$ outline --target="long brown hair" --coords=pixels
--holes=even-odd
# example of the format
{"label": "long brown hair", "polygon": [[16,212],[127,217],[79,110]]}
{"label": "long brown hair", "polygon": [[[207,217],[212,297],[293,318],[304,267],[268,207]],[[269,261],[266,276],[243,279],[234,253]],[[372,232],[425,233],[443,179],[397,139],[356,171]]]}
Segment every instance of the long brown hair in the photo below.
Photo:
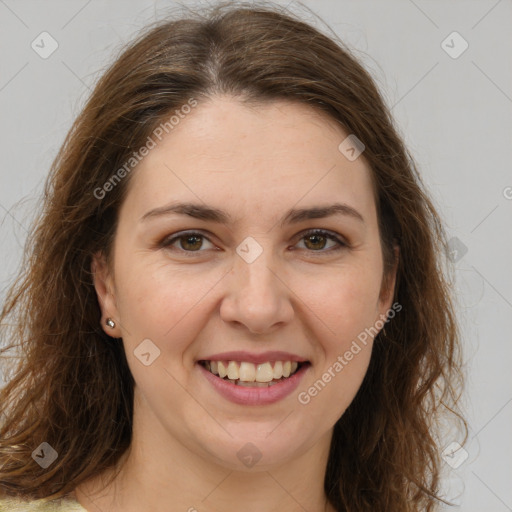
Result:
{"label": "long brown hair", "polygon": [[[325,494],[338,511],[434,511],[439,500],[441,462],[435,422],[439,411],[455,411],[461,385],[459,337],[445,265],[446,236],[440,219],[371,76],[344,45],[280,7],[228,2],[198,13],[159,23],[149,28],[122,53],[97,84],[89,100],[75,122],[53,164],[45,187],[43,209],[27,240],[23,270],[8,293],[1,315],[4,368],[8,381],[0,393],[0,494],[33,498],[61,498],[84,481],[114,466],[130,445],[134,382],[121,344],[104,333],[99,323],[101,315],[91,276],[91,258],[98,250],[109,254],[116,227],[117,215],[133,171],[108,187],[108,193],[98,193],[120,168],[143,146],[155,128],[194,97],[198,102],[225,93],[248,103],[294,99],[328,114],[348,133],[356,135],[365,145],[364,158],[371,165],[386,274],[394,266],[393,244],[400,246],[395,298],[403,309],[376,338],[368,371],[356,397],[335,426],[325,481]],[[41,442],[50,443],[59,457],[45,470],[30,455]]]}

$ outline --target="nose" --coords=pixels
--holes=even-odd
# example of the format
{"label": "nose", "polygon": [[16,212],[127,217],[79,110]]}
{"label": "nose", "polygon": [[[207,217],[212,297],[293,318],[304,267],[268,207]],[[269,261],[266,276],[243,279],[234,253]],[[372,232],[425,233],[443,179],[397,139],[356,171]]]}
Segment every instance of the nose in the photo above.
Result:
{"label": "nose", "polygon": [[221,304],[220,311],[221,318],[226,322],[234,323],[238,326],[244,326],[252,333],[262,334],[271,332],[289,323],[295,314],[290,300],[293,294],[287,285],[285,276],[281,268],[272,258],[272,251],[266,247],[255,261],[249,263],[236,254],[233,266],[227,279],[228,290]]}

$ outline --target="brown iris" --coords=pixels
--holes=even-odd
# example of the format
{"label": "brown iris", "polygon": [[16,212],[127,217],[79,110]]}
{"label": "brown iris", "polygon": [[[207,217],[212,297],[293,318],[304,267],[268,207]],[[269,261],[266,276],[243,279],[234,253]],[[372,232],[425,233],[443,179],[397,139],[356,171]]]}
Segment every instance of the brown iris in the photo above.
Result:
{"label": "brown iris", "polygon": [[200,249],[202,245],[202,238],[201,236],[193,235],[186,235],[179,238],[180,242],[180,246],[181,245],[183,249],[190,250],[194,251]]}
{"label": "brown iris", "polygon": [[[310,249],[322,249],[325,247],[326,239],[328,238],[320,234],[312,234],[305,237],[304,238],[304,242],[306,246]],[[308,245],[308,241],[310,241],[313,240],[313,245],[317,245],[314,247],[309,247]],[[317,246],[318,243],[320,243],[321,247]]]}

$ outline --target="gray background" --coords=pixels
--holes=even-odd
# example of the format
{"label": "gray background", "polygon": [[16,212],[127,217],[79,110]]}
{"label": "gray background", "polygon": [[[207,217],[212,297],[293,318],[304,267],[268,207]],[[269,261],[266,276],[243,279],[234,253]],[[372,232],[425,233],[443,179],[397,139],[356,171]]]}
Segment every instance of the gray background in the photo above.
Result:
{"label": "gray background", "polygon": [[[468,458],[455,470],[446,463],[445,494],[467,512],[512,512],[512,439],[510,435],[512,422],[512,352],[510,334],[512,327],[512,272],[510,266],[512,251],[512,174],[510,169],[512,120],[512,4],[511,0],[473,1],[422,1],[418,0],[364,1],[308,1],[291,5],[292,9],[323,30],[327,30],[307,9],[319,15],[357,54],[374,75],[423,174],[424,180],[443,216],[454,245],[460,318],[464,340],[467,375],[466,410],[471,429],[467,445]],[[0,299],[19,266],[26,230],[33,216],[49,166],[96,79],[112,60],[115,52],[147,22],[168,14],[176,4],[170,2],[77,0],[55,1],[0,0],[0,128],[2,149],[0,187]],[[30,45],[44,31],[49,32],[59,45],[54,54],[43,60]],[[463,41],[452,36],[443,42],[455,30],[470,44],[467,50],[455,59],[450,54],[462,50]],[[455,434],[444,443],[461,440]]]}

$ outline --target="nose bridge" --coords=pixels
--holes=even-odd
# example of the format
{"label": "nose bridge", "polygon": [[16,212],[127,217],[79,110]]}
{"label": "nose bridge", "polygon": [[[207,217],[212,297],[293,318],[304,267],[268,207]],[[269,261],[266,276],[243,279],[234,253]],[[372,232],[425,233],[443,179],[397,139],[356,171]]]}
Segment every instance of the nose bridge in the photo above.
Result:
{"label": "nose bridge", "polygon": [[290,303],[287,289],[278,277],[279,265],[275,258],[270,239],[257,241],[251,237],[247,237],[237,248],[237,254],[231,271],[230,294],[224,299],[222,310],[224,321],[234,321],[243,324],[253,332],[263,332],[277,324],[289,322],[293,315],[293,309]]}
{"label": "nose bridge", "polygon": [[275,286],[275,264],[270,244],[268,246],[253,260],[247,260],[242,257],[237,258],[237,261],[234,266],[240,285],[252,294],[258,295],[262,293],[267,295],[272,291],[269,289]]}

